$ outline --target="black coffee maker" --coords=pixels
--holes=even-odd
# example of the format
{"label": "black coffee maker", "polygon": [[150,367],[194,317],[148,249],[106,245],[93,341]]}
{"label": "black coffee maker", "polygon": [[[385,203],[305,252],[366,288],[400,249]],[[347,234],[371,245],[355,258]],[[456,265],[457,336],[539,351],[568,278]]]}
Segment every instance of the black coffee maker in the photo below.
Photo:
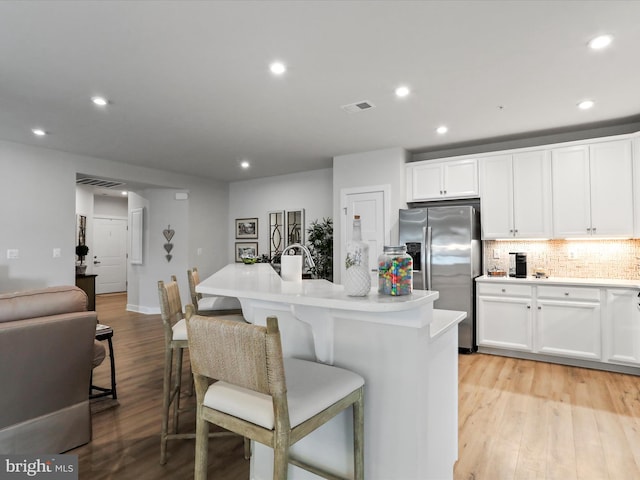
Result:
{"label": "black coffee maker", "polygon": [[527,256],[526,252],[509,252],[509,276],[517,278],[526,278],[527,274]]}

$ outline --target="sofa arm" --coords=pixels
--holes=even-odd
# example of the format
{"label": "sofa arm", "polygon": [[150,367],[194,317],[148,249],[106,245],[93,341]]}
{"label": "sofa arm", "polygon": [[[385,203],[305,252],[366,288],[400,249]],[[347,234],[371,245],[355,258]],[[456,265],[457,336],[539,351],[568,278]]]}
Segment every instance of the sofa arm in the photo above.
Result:
{"label": "sofa arm", "polygon": [[71,406],[88,399],[97,316],[96,312],[84,311],[17,321],[0,323],[0,383],[2,390],[0,397],[0,429],[12,425]]}

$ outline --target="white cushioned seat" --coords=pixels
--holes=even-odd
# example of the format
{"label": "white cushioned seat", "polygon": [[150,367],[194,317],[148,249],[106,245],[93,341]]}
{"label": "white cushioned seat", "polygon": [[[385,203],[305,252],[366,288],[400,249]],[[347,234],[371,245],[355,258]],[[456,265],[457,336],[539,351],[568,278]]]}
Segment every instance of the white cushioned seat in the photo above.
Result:
{"label": "white cushioned seat", "polygon": [[213,296],[206,296],[198,300],[198,311],[205,312],[219,310],[229,310],[240,309],[241,307],[240,303],[238,299],[233,297]]}
{"label": "white cushioned seat", "polygon": [[[364,385],[364,379],[359,375],[347,370],[323,364],[292,358],[284,358],[290,425],[293,428]],[[271,396],[240,387],[221,381],[212,384],[205,393],[203,405],[246,420],[268,429],[274,429],[274,416]]]}

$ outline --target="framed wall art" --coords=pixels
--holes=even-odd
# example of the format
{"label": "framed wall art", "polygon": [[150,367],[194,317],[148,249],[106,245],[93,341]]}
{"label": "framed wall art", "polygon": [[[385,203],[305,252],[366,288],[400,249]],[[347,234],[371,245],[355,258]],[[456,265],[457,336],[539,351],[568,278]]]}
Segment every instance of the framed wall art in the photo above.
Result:
{"label": "framed wall art", "polygon": [[258,242],[235,242],[235,258],[236,262],[242,262],[242,256],[258,256]]}
{"label": "framed wall art", "polygon": [[243,218],[235,220],[236,239],[258,239],[258,218]]}

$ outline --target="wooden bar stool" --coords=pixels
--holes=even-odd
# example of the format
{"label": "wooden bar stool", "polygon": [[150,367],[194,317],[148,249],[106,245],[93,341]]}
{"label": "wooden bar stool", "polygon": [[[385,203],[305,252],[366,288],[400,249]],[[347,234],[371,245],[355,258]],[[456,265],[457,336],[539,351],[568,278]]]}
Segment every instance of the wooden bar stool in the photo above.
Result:
{"label": "wooden bar stool", "polygon": [[220,296],[204,296],[200,293],[196,292],[196,287],[200,282],[198,268],[194,267],[187,271],[188,281],[190,291],[191,301],[194,307],[196,314],[208,316],[213,315],[242,314],[240,302],[237,298]]}
{"label": "wooden bar stool", "polygon": [[205,480],[207,475],[209,422],[266,445],[274,449],[273,479],[286,479],[289,463],[326,478],[337,479],[336,475],[292,457],[289,452],[289,447],[334,417],[349,406],[353,406],[354,439],[354,471],[356,480],[364,479],[364,426],[363,399],[364,379],[351,371],[323,364],[292,358],[283,358],[279,331],[276,317],[268,317],[266,327],[245,323],[227,321],[222,317],[207,317],[195,315],[192,306],[187,305],[187,318],[188,340],[197,398],[195,480]]}
{"label": "wooden bar stool", "polygon": [[[167,458],[167,442],[171,439],[195,439],[195,432],[177,434],[180,409],[180,398],[182,383],[182,366],[184,349],[188,348],[187,332],[178,285],[176,277],[172,276],[171,282],[158,281],[158,288],[164,332],[165,344],[165,359],[163,385],[163,395],[161,445],[160,463],[165,465]],[[240,315],[230,315],[225,318],[245,323],[244,318]],[[230,435],[230,432],[218,432],[210,436]],[[170,428],[170,418],[173,405],[173,420]],[[175,353],[175,373],[173,372],[174,364],[174,351]]]}

